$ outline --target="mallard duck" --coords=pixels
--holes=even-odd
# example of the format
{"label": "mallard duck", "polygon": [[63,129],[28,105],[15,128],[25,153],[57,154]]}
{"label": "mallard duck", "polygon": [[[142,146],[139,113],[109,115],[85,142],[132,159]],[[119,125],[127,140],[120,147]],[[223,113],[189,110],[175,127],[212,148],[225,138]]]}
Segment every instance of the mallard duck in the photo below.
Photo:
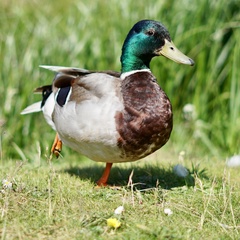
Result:
{"label": "mallard duck", "polygon": [[169,139],[172,129],[172,109],[170,101],[165,93],[158,84],[156,78],[152,73],[149,66],[153,57],[162,55],[178,63],[194,66],[194,61],[179,51],[174,45],[166,28],[159,22],[151,20],[143,20],[136,23],[129,32],[122,47],[121,64],[121,73],[112,71],[103,71],[99,72],[69,67],[47,66],[40,67],[56,72],[55,77],[51,85],[38,88],[37,92],[42,92],[43,100],[30,106],[23,110],[22,114],[38,111],[42,111],[47,122],[57,133],[51,152],[58,155],[61,150],[62,143],[93,160],[99,162],[105,162],[106,166],[102,176],[96,183],[100,186],[106,186],[113,163],[130,162],[141,159],[162,147]]}

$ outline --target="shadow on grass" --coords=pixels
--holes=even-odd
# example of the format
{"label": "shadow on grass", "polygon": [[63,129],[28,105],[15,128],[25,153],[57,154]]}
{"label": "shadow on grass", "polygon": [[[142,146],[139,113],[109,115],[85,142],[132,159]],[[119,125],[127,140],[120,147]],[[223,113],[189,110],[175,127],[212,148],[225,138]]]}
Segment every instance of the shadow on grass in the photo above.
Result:
{"label": "shadow on grass", "polygon": [[[143,189],[156,187],[157,185],[164,189],[170,189],[176,187],[180,187],[186,185],[185,179],[177,176],[172,172],[172,168],[167,169],[163,169],[155,165],[155,166],[146,165],[141,167],[137,166],[133,166],[128,168],[124,168],[118,167],[113,165],[110,175],[108,183],[110,185],[122,186],[126,186],[128,182],[129,177],[133,169],[134,171],[132,179],[133,183],[137,189]],[[87,179],[93,182],[95,182],[100,178],[102,173],[103,173],[104,167],[94,166],[90,166],[88,167],[84,167],[80,168],[76,167],[73,167],[63,170],[71,175],[77,176],[82,179]]]}

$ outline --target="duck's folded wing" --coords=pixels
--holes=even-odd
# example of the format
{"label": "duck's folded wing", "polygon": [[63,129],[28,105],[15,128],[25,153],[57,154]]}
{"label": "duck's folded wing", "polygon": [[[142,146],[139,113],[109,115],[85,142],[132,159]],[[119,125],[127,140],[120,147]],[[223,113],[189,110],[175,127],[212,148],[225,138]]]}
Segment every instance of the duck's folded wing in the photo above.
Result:
{"label": "duck's folded wing", "polygon": [[120,90],[121,79],[105,72],[96,72],[81,76],[74,76],[66,74],[60,73],[57,74],[53,82],[53,92],[55,92],[55,96],[57,103],[61,106],[65,105],[69,100],[79,103],[85,100],[92,100],[95,98],[100,99],[104,98],[108,96],[119,95],[117,94]]}
{"label": "duck's folded wing", "polygon": [[45,65],[41,65],[38,67],[42,68],[58,73],[60,73],[73,76],[78,76],[88,74],[92,72],[90,71],[85,69],[79,68],[70,67],[58,66],[51,66]]}
{"label": "duck's folded wing", "polygon": [[112,76],[116,77],[120,77],[120,73],[115,71],[110,70],[102,71],[87,70],[82,68],[69,67],[59,66],[58,66],[41,65],[38,67],[42,68],[58,73],[60,73],[72,76],[80,76],[93,73],[105,73]]}

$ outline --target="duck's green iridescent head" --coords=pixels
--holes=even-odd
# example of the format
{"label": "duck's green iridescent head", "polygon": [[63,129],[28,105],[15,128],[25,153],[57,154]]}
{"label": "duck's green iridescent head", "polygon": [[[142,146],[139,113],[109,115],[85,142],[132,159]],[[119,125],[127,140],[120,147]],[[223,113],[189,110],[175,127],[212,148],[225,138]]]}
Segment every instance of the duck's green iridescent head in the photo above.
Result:
{"label": "duck's green iridescent head", "polygon": [[154,56],[160,56],[162,55],[176,62],[189,65],[194,65],[194,61],[182,53],[176,48],[171,40],[170,35],[166,28],[159,22],[151,20],[143,20],[136,23],[130,31],[127,36],[124,42],[122,49],[121,64],[122,62],[122,73],[135,70],[149,69],[149,65],[151,60]]}

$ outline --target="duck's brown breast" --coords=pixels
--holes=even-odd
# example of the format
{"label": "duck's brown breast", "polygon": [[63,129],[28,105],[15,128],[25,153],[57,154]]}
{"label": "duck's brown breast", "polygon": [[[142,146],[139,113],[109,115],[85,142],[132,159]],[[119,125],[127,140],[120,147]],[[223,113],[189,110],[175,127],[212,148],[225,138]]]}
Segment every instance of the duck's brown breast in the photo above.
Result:
{"label": "duck's brown breast", "polygon": [[124,105],[124,110],[116,113],[115,119],[118,133],[119,133],[118,144],[119,148],[122,150],[122,158],[125,158],[129,160],[137,160],[146,156],[160,148],[168,141],[172,130],[172,109],[170,101],[158,84],[155,77],[149,72],[137,72],[125,78],[122,82],[121,88]]}

